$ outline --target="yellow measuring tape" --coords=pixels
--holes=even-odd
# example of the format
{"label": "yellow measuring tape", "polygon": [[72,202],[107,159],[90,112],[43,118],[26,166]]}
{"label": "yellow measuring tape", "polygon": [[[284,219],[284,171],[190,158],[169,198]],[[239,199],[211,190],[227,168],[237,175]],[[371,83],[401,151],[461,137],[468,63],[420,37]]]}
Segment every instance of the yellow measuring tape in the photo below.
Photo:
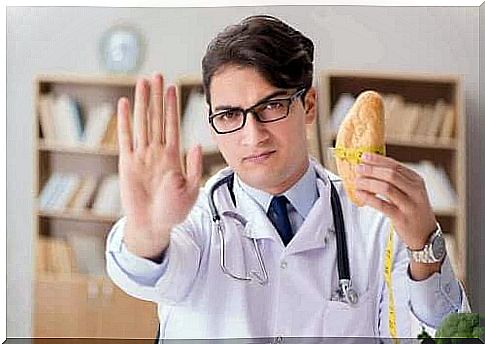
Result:
{"label": "yellow measuring tape", "polygon": [[368,152],[380,154],[385,156],[385,146],[376,146],[374,147],[355,147],[357,148],[338,147],[334,148],[334,154],[336,158],[347,161],[351,163],[356,164],[360,163],[361,159],[363,153]]}
{"label": "yellow measuring tape", "polygon": [[391,222],[390,229],[385,251],[384,270],[384,276],[388,291],[389,315],[389,323],[388,323],[390,335],[393,340],[393,343],[399,343],[399,340],[397,338],[396,315],[394,295],[392,287],[392,276],[393,254],[393,246],[394,228]]}
{"label": "yellow measuring tape", "polygon": [[[394,294],[392,287],[392,277],[393,255],[393,248],[394,228],[391,222],[388,240],[387,241],[384,257],[384,275],[385,281],[388,291],[388,299],[389,323],[388,323],[390,335],[394,344],[399,344],[397,337],[396,314]],[[366,152],[376,153],[378,154],[385,155],[385,146],[378,146],[374,147],[360,147],[354,148],[336,147],[334,150],[335,157],[349,162],[353,164],[358,164],[361,162],[362,154]]]}

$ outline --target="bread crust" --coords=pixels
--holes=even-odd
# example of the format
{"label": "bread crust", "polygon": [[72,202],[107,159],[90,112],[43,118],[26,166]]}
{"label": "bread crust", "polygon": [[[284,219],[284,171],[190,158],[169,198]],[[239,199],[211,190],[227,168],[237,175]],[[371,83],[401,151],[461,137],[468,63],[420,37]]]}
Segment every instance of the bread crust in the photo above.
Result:
{"label": "bread crust", "polygon": [[342,179],[344,188],[348,196],[353,203],[358,206],[363,206],[362,202],[355,196],[355,181],[357,174],[355,169],[359,162],[362,153],[368,151],[385,154],[385,121],[383,100],[379,93],[372,91],[364,91],[359,95],[340,126],[336,139],[336,162],[338,173]]}

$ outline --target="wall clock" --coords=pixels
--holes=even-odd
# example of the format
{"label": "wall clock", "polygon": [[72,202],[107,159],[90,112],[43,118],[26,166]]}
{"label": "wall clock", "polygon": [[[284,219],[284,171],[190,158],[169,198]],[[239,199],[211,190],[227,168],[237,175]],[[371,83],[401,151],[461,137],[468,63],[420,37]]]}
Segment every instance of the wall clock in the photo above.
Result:
{"label": "wall clock", "polygon": [[104,68],[110,72],[121,73],[126,73],[135,72],[141,66],[143,51],[143,41],[141,36],[134,28],[127,26],[114,26],[104,33],[100,41],[100,53]]}

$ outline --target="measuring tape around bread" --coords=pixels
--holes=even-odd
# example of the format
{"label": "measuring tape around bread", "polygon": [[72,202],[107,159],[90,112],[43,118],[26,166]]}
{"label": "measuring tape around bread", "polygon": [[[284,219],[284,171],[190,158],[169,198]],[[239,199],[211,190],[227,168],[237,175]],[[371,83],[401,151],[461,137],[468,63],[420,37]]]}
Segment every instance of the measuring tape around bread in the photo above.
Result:
{"label": "measuring tape around bread", "polygon": [[[342,179],[344,188],[351,201],[358,206],[363,206],[362,202],[355,196],[355,180],[357,176],[355,169],[360,162],[363,153],[370,152],[385,155],[385,121],[384,106],[382,98],[379,93],[372,91],[365,91],[359,94],[359,95],[340,126],[337,134],[334,152],[338,173]],[[388,289],[388,302],[389,306],[388,310],[389,314],[388,321],[389,333],[392,339],[397,339],[396,316],[395,303],[392,282],[393,248],[393,234],[394,230],[391,224],[384,255],[384,280]]]}
{"label": "measuring tape around bread", "polygon": [[385,128],[384,107],[382,97],[376,91],[365,91],[359,94],[359,95],[340,126],[337,134],[334,152],[338,173],[342,179],[344,188],[351,201],[358,206],[362,206],[362,202],[355,197],[355,180],[357,176],[355,168],[364,152],[373,152],[385,155]]}

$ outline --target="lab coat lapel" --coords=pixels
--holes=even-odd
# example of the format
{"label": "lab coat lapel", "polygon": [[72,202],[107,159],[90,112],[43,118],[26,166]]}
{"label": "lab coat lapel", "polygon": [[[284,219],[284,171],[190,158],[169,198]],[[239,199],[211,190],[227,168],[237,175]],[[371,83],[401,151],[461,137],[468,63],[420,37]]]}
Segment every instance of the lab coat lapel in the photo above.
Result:
{"label": "lab coat lapel", "polygon": [[277,241],[281,240],[277,232],[264,211],[259,204],[244,192],[238,192],[236,196],[237,207],[241,215],[248,221],[245,227],[244,235],[250,238],[260,239],[265,238],[269,238]]}
{"label": "lab coat lapel", "polygon": [[[227,185],[223,185],[215,192],[214,196],[215,204],[219,212],[222,216],[223,221],[229,217],[236,217],[242,220],[241,222],[244,226],[243,234],[247,237],[256,239],[269,238],[278,241],[280,239],[276,230],[261,207],[248,195],[243,192],[235,192],[236,200],[236,208],[233,203]],[[228,169],[224,169],[216,176],[212,178],[206,185],[207,191],[217,181],[231,173],[232,171]]]}
{"label": "lab coat lapel", "polygon": [[292,240],[288,245],[286,251],[288,255],[309,250],[322,248],[325,247],[327,241],[330,234],[334,232],[333,220],[332,215],[330,199],[330,186],[327,177],[321,175],[322,179],[317,179],[317,186],[319,193],[319,197],[313,206],[310,212]]}

